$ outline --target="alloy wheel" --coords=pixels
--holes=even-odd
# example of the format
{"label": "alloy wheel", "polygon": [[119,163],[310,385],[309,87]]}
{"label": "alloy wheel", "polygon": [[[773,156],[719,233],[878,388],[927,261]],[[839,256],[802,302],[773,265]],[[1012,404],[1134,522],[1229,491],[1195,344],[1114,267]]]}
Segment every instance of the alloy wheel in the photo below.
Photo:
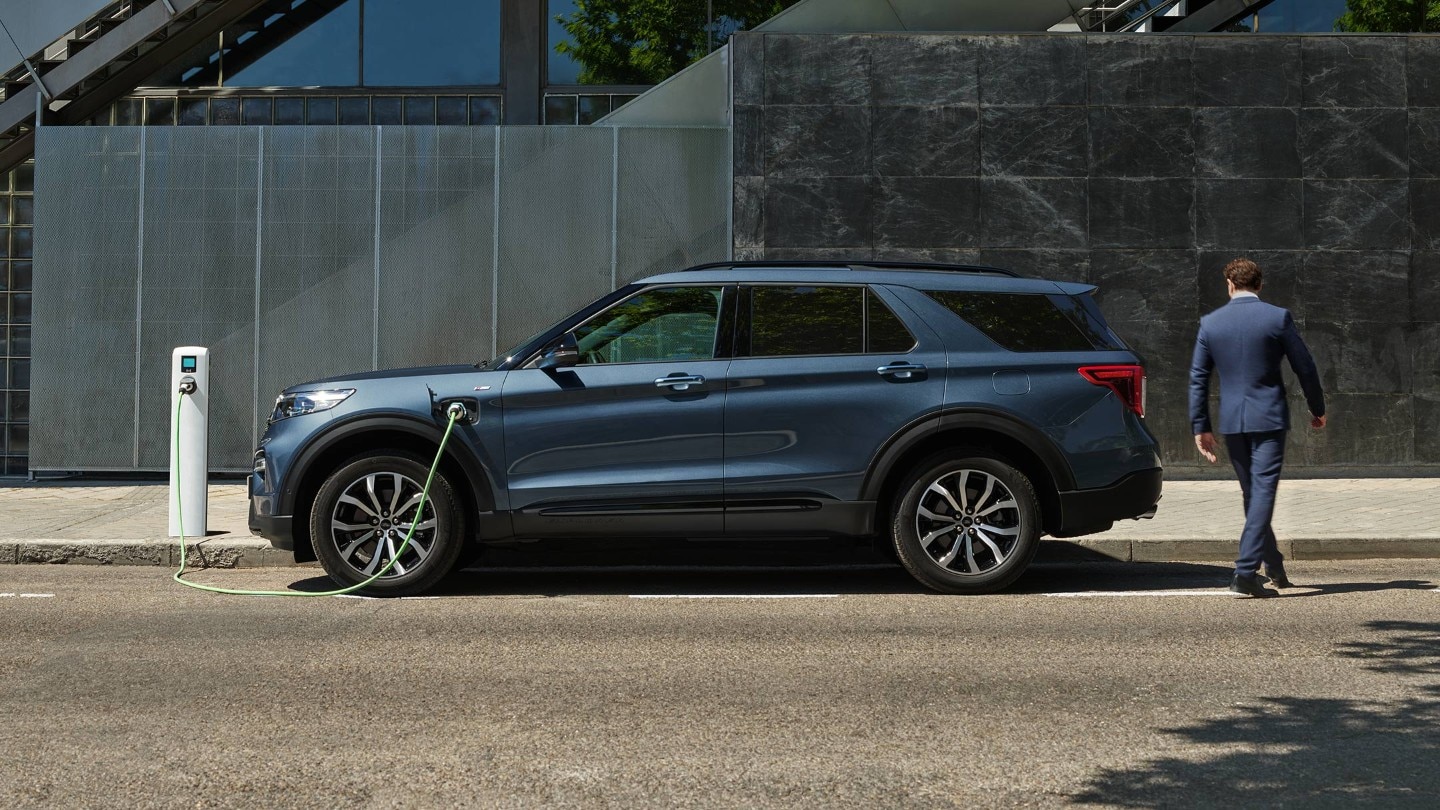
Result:
{"label": "alloy wheel", "polygon": [[915,526],[920,546],[932,563],[949,572],[964,576],[975,576],[987,573],[1002,565],[1015,551],[1022,533],[1020,504],[999,477],[973,468],[945,472],[930,483],[920,497],[916,507]]}
{"label": "alloy wheel", "polygon": [[336,501],[330,519],[331,540],[342,561],[364,577],[372,576],[394,557],[413,526],[414,534],[404,552],[381,580],[402,576],[422,564],[430,555],[436,540],[438,523],[432,501],[427,501],[422,515],[419,510],[422,486],[412,478],[396,472],[377,472],[362,476],[346,486]]}

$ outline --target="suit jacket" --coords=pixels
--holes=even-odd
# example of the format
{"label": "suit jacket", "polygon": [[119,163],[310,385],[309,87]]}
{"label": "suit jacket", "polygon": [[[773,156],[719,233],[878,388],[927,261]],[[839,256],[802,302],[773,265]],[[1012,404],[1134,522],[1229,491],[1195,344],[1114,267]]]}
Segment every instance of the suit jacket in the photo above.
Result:
{"label": "suit jacket", "polygon": [[1301,385],[1310,411],[1317,416],[1325,415],[1324,394],[1314,360],[1287,310],[1244,295],[1203,317],[1197,337],[1190,374],[1190,415],[1194,433],[1212,432],[1207,394],[1212,370],[1220,374],[1220,396],[1219,433],[1226,434],[1283,430],[1291,426],[1280,362],[1287,358]]}

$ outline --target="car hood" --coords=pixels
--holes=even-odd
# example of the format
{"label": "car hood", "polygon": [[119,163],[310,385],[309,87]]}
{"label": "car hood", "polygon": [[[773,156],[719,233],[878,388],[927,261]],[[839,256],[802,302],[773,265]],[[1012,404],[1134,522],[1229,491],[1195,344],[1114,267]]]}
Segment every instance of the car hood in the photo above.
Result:
{"label": "car hood", "polygon": [[376,380],[387,380],[420,377],[434,377],[458,374],[495,373],[495,369],[478,369],[472,364],[454,364],[359,372],[321,378],[288,387],[283,392],[290,393],[298,391],[313,390],[318,387],[343,385],[349,383]]}

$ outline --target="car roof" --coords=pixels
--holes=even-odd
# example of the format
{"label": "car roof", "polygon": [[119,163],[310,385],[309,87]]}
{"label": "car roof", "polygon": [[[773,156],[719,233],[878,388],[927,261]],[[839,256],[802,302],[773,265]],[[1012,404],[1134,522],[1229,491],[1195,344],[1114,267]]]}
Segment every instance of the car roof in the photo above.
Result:
{"label": "car roof", "polygon": [[636,280],[637,284],[702,283],[844,283],[889,284],[931,290],[999,291],[1038,294],[1078,294],[1094,290],[1092,285],[1022,277],[1008,270],[980,265],[966,265],[923,262],[827,261],[739,261],[699,265],[683,271],[663,274]]}

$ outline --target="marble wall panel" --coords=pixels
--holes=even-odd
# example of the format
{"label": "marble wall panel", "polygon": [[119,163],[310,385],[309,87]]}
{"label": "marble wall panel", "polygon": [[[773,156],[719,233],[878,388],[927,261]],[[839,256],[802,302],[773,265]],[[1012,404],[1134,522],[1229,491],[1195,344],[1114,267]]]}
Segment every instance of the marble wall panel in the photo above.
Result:
{"label": "marble wall panel", "polygon": [[1302,202],[1303,181],[1296,179],[1223,179],[1225,180],[1196,180],[1195,224],[1195,242],[1200,249],[1252,250],[1257,249],[1284,250],[1304,247],[1303,209]]}
{"label": "marble wall panel", "polygon": [[878,247],[935,247],[939,248],[978,247],[980,242],[980,191],[978,178],[882,177],[875,184],[874,244]]}
{"label": "marble wall panel", "polygon": [[1092,178],[1089,182],[1090,244],[1092,248],[1190,248],[1194,241],[1192,215],[1195,182],[1191,180]]}
{"label": "marble wall panel", "polygon": [[1417,427],[1411,395],[1405,394],[1327,394],[1327,416],[1331,422],[1327,428],[1313,433],[1302,457],[1289,462],[1312,466],[1353,465],[1405,465],[1413,462]]}
{"label": "marble wall panel", "polygon": [[1407,57],[1407,37],[1378,37],[1344,36],[1340,37],[1300,37],[1302,50],[1302,104],[1309,107],[1405,107],[1407,98],[1405,68]]}
{"label": "marble wall panel", "polygon": [[741,31],[732,36],[730,40],[730,52],[733,80],[733,103],[737,105],[756,105],[764,103],[764,78],[765,74],[764,53],[764,34]]}
{"label": "marble wall panel", "polygon": [[764,222],[764,199],[766,184],[765,178],[757,176],[734,177],[734,188],[732,218],[732,235],[734,248],[761,248],[765,245]]}
{"label": "marble wall panel", "polygon": [[1126,321],[1157,321],[1193,325],[1198,324],[1196,302],[1199,295],[1194,253],[1186,250],[1096,250],[1091,252],[1089,281],[1098,287],[1095,297],[1108,318]]}
{"label": "marble wall panel", "polygon": [[1014,105],[1051,107],[1071,105],[1083,106],[1087,103],[1086,48],[1084,36],[993,36],[980,38],[979,97],[981,105]]}
{"label": "marble wall panel", "polygon": [[1409,256],[1402,252],[1358,251],[1313,251],[1307,253],[1301,282],[1301,296],[1304,301],[1307,325],[1356,321],[1399,324],[1409,320],[1408,308],[1399,304],[1406,300],[1410,286]]}
{"label": "marble wall panel", "polygon": [[1410,257],[1409,280],[1410,320],[1417,322],[1440,322],[1440,252],[1416,250]]}
{"label": "marble wall panel", "polygon": [[753,258],[769,260],[790,261],[847,261],[870,260],[877,258],[870,247],[834,246],[801,248],[793,247],[765,248],[763,254]]}
{"label": "marble wall panel", "polygon": [[1278,306],[1288,309],[1298,324],[1304,327],[1307,310],[1301,290],[1301,281],[1306,251],[1237,251],[1200,251],[1197,264],[1199,314],[1206,314],[1228,303],[1229,299],[1223,268],[1234,258],[1247,258],[1257,263],[1262,271],[1261,299]]}
{"label": "marble wall panel", "polygon": [[978,99],[978,69],[979,44],[975,39],[956,35],[876,35],[869,44],[873,63],[884,67],[872,74],[873,103],[880,106],[939,106],[975,105]]}
{"label": "marble wall panel", "polygon": [[1093,107],[1090,111],[1091,176],[1100,177],[1190,177],[1194,175],[1194,145],[1192,131],[1192,111],[1187,108]]}
{"label": "marble wall panel", "polygon": [[1440,177],[1440,108],[1429,108],[1411,107],[1408,112],[1408,137],[1407,150],[1410,161],[1410,177]]}
{"label": "marble wall panel", "polygon": [[1435,425],[1440,425],[1440,396],[1416,395],[1412,397],[1414,420],[1417,427],[1414,438],[1414,462],[1424,464],[1440,464],[1440,430],[1433,429]]}
{"label": "marble wall panel", "polygon": [[869,104],[872,92],[870,70],[870,37],[862,35],[813,35],[800,34],[782,36],[764,35],[764,99],[766,104],[795,105],[817,104],[832,105]]}
{"label": "marble wall panel", "polygon": [[1295,109],[1244,107],[1212,107],[1195,109],[1193,133],[1197,176],[1225,178],[1301,177],[1301,164],[1298,136],[1299,114]]}
{"label": "marble wall panel", "polygon": [[1413,362],[1407,326],[1401,324],[1358,321],[1340,322],[1312,319],[1302,333],[1314,357],[1326,393],[1411,393],[1413,380]]}
{"label": "marble wall panel", "polygon": [[1087,182],[1083,179],[1001,178],[985,178],[981,184],[981,246],[1001,248],[1084,248],[1087,243]]}
{"label": "marble wall panel", "polygon": [[1440,179],[1418,179],[1410,181],[1410,214],[1412,222],[1412,246],[1418,250],[1433,250],[1440,249]]}
{"label": "marble wall panel", "polygon": [[[1409,390],[1417,394],[1440,395],[1440,323],[1412,323],[1406,329],[1406,340],[1409,346],[1412,379]],[[1440,434],[1440,424],[1432,424],[1433,431]]]}
{"label": "marble wall panel", "polygon": [[1407,56],[1406,87],[1408,95],[1408,102],[1411,107],[1440,107],[1440,38],[1432,37],[1407,37]]}
{"label": "marble wall panel", "polygon": [[1089,104],[1096,106],[1174,106],[1187,107],[1193,104],[1195,94],[1190,55],[1193,38],[1154,37],[1147,35],[1108,35],[1087,38],[1086,68]]}
{"label": "marble wall panel", "polygon": [[1371,249],[1378,250],[1407,249],[1411,247],[1411,232],[1408,182],[1403,180],[1306,180],[1304,190],[1305,223],[1306,243],[1308,247],[1329,250]]}
{"label": "marble wall panel", "polygon": [[979,252],[977,262],[981,264],[1011,270],[1022,275],[1060,281],[1087,283],[1089,278],[1089,252],[1084,250],[1012,249],[1000,249],[988,248]]}
{"label": "marble wall panel", "polygon": [[997,107],[983,109],[981,116],[981,171],[988,176],[1083,177],[1089,172],[1089,115],[1084,107]]}
{"label": "marble wall panel", "polygon": [[1197,37],[1194,41],[1192,54],[1196,104],[1200,106],[1239,107],[1297,107],[1301,99],[1300,79],[1302,66],[1300,40],[1294,37],[1274,37],[1261,35],[1240,37]]}
{"label": "marble wall panel", "polygon": [[1308,108],[1301,110],[1299,128],[1299,146],[1305,177],[1330,178],[1403,178],[1408,176],[1410,164],[1408,152],[1408,117],[1405,109],[1372,108],[1320,109]]}
{"label": "marble wall panel", "polygon": [[875,174],[891,176],[976,176],[979,170],[980,126],[976,107],[875,107],[874,112],[873,145]]}
{"label": "marble wall panel", "polygon": [[764,107],[756,105],[736,105],[732,115],[732,148],[733,160],[732,171],[735,176],[762,176],[765,172],[764,158],[766,134],[764,126]]}
{"label": "marble wall panel", "polygon": [[867,176],[871,170],[871,108],[863,106],[807,106],[771,105],[764,109],[763,157],[766,176],[778,177]]}
{"label": "marble wall panel", "polygon": [[871,180],[867,178],[834,177],[830,178],[767,178],[764,197],[764,235],[766,248],[828,248],[871,247],[874,216],[871,204]]}
{"label": "marble wall panel", "polygon": [[956,248],[930,248],[895,246],[877,246],[874,252],[874,259],[878,261],[918,261],[968,265],[981,265],[986,264],[981,258],[980,252],[976,249]]}

